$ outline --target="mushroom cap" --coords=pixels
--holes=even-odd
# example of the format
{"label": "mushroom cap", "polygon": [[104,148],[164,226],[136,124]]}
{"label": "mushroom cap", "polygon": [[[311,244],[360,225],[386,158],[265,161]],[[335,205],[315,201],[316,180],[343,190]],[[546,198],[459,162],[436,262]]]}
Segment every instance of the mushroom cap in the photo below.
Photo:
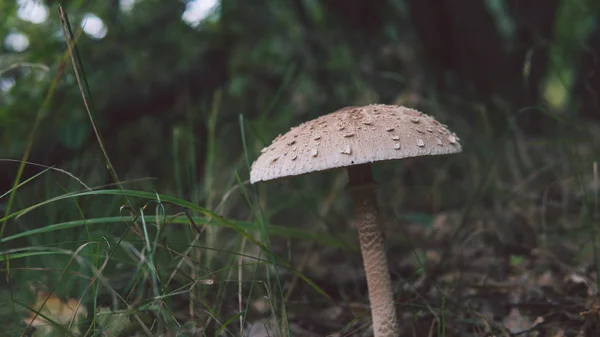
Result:
{"label": "mushroom cap", "polygon": [[374,104],[361,107],[347,107],[304,123],[275,138],[270,146],[263,149],[261,154],[251,167],[251,183],[305,174],[313,172],[361,164],[419,156],[457,153],[463,151],[458,137],[435,119],[416,110],[402,106]]}

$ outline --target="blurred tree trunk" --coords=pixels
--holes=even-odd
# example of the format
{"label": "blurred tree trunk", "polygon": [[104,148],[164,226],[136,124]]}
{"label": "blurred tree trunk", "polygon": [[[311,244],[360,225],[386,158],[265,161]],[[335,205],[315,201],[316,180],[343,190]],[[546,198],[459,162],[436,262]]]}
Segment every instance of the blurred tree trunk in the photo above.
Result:
{"label": "blurred tree trunk", "polygon": [[475,92],[487,97],[494,93],[505,93],[507,88],[514,78],[514,70],[511,66],[501,37],[495,27],[493,18],[487,11],[482,0],[465,0],[458,2],[447,0],[410,0],[409,3],[412,20],[429,63],[432,68],[438,88],[445,91],[458,92]]}
{"label": "blurred tree trunk", "polygon": [[558,6],[561,0],[530,0],[526,1],[514,0],[509,0],[508,3],[510,11],[516,23],[516,47],[514,53],[515,63],[522,69],[523,97],[522,101],[526,104],[537,104],[541,90],[540,84],[548,69],[548,57]]}
{"label": "blurred tree trunk", "polygon": [[386,0],[373,0],[369,1],[357,0],[326,0],[324,4],[328,16],[336,26],[346,33],[345,35],[350,38],[355,42],[362,44],[368,43],[370,40],[375,39],[381,34],[382,27],[385,23],[384,16],[388,1]]}
{"label": "blurred tree trunk", "polygon": [[[516,24],[515,49],[513,53],[514,62],[519,71],[519,88],[520,94],[515,102],[523,107],[539,105],[543,81],[548,71],[550,45],[552,41],[557,13],[560,0],[530,0],[526,1],[514,0],[508,0],[509,10]],[[548,118],[544,116],[537,110],[533,110],[519,119],[519,125],[531,133],[540,133],[545,129],[549,129]]]}
{"label": "blurred tree trunk", "polygon": [[[511,102],[511,86],[515,81],[515,70],[504,48],[504,42],[496,28],[492,17],[485,7],[484,2],[479,0],[465,0],[458,2],[447,0],[408,0],[410,15],[438,90],[460,101],[468,101],[475,100],[485,103],[491,102],[493,96],[501,97],[504,101]],[[506,118],[498,114],[489,116],[498,133],[506,128]]]}
{"label": "blurred tree trunk", "polygon": [[578,109],[581,116],[596,119],[600,119],[600,16],[596,18],[596,24],[594,29],[590,34],[583,46],[584,50],[580,59],[578,72],[575,78],[575,82],[573,88],[573,96],[579,105]]}
{"label": "blurred tree trunk", "polygon": [[[465,0],[458,2],[447,0],[408,0],[412,20],[433,74],[438,89],[451,95],[458,95],[460,100],[473,100],[494,107],[501,98],[503,108],[494,110],[511,111],[516,107],[538,104],[540,84],[547,70],[549,41],[553,32],[553,25],[559,0],[509,1],[509,8],[516,25],[516,49],[510,54],[506,48],[506,42],[496,28],[494,19],[485,6],[485,2],[478,0]],[[507,126],[507,116],[497,113],[488,117],[497,134],[502,133]],[[519,124],[531,132],[539,131],[539,115],[533,118],[525,117]],[[526,63],[527,72],[523,72]]]}

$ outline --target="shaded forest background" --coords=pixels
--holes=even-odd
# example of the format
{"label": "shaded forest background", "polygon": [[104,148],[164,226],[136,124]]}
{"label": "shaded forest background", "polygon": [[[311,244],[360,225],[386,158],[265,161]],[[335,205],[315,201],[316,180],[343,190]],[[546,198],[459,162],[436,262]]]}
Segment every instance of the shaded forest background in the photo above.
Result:
{"label": "shaded forest background", "polygon": [[[207,115],[218,89],[223,93],[218,120],[219,128],[234,131],[221,133],[239,138],[237,122],[239,113],[261,128],[259,135],[264,143],[290,126],[346,105],[380,102],[407,104],[447,119],[456,118],[473,133],[486,127],[501,135],[510,118],[517,118],[526,132],[550,132],[552,116],[572,121],[577,118],[597,119],[599,113],[597,91],[599,81],[596,69],[600,35],[596,17],[600,5],[592,1],[463,1],[460,5],[442,1],[294,1],[279,3],[269,1],[220,3],[217,17],[192,28],[180,19],[186,2],[140,1],[131,12],[121,12],[117,0],[92,6],[75,1],[66,3],[75,25],[85,13],[92,12],[105,21],[109,34],[99,41],[83,36],[79,48],[93,93],[100,130],[120,172],[140,170],[141,175],[162,176],[172,168],[169,160],[160,160],[172,149],[168,145],[177,129],[197,138],[198,144],[206,142]],[[4,68],[19,62],[39,63],[50,67],[46,75],[24,66],[2,72],[2,78],[16,83],[2,98],[3,158],[18,158],[23,153],[31,125],[53,73],[66,71],[47,110],[37,143],[30,157],[32,162],[55,165],[79,159],[85,151],[96,147],[71,70],[58,67],[66,49],[54,3],[49,1],[50,18],[38,26],[15,18],[16,3],[4,2],[2,35],[18,30],[27,34],[31,47],[18,54],[4,46],[2,61]],[[2,191],[11,188],[16,167],[2,164]],[[230,150],[219,155],[235,158],[241,151],[239,139],[231,139]],[[201,144],[196,157],[199,164],[205,159]],[[529,110],[519,117],[519,109]]]}
{"label": "shaded forest background", "polygon": [[[239,192],[248,178],[248,165],[275,136],[302,122],[346,106],[381,103],[411,106],[435,117],[459,135],[465,152],[456,156],[382,165],[376,169],[377,180],[389,182],[381,189],[383,213],[390,242],[393,276],[399,288],[415,282],[411,275],[425,271],[427,285],[414,286],[426,297],[399,295],[399,304],[414,301],[440,304],[443,296],[427,293],[435,282],[451,282],[441,276],[465,271],[467,263],[485,256],[486,269],[495,264],[498,269],[485,275],[498,281],[553,270],[556,287],[567,289],[574,271],[561,268],[569,264],[588,280],[577,301],[576,314],[591,308],[596,291],[595,228],[598,224],[597,192],[591,169],[600,156],[600,2],[592,0],[370,0],[221,1],[207,18],[193,25],[182,20],[187,1],[138,0],[126,11],[117,0],[92,2],[74,0],[62,2],[78,37],[77,46],[90,88],[93,116],[114,168],[126,188],[175,196],[216,211],[227,219],[254,222],[259,203],[265,211],[266,221],[290,229],[272,240],[273,250],[297,267],[310,250],[318,256],[305,271],[345,312],[326,322],[304,313],[332,306],[309,286],[292,284],[293,275],[282,274],[285,286],[302,287],[288,308],[301,335],[323,335],[345,330],[355,316],[349,302],[366,302],[364,276],[360,275],[360,254],[302,235],[322,232],[347,245],[356,245],[354,231],[345,225],[351,205],[341,194],[344,177],[334,171],[259,189],[258,199]],[[64,169],[92,188],[114,184],[81,98],[56,10],[59,2],[47,0],[49,15],[45,22],[31,23],[18,16],[24,1],[0,1],[0,36],[4,42],[0,56],[0,210],[3,216],[61,194],[83,189],[82,184],[59,171],[47,171],[36,165],[26,165],[19,182],[35,177],[14,194],[14,204],[7,203],[25,153],[28,162]],[[45,207],[7,222],[5,236],[75,219],[118,216],[122,198],[92,197]],[[91,234],[80,229],[46,233],[42,239],[30,235],[0,245],[2,251],[28,246],[77,247],[85,239],[117,236],[120,226]],[[40,281],[65,297],[78,297],[86,291],[85,282],[57,280],[58,271],[13,273],[16,282]],[[595,325],[584,318],[544,316],[549,307],[526,314],[533,328],[535,317],[545,317],[549,327],[563,329],[566,335],[593,331]],[[430,311],[406,306],[400,311],[420,337],[438,317]],[[502,308],[491,307],[491,331],[518,332],[509,328],[512,301],[500,300]],[[205,246],[237,251],[241,240],[231,233],[211,232]],[[91,13],[101,19],[107,34],[99,39],[79,31],[83,18]],[[455,317],[445,328],[449,336],[486,331],[484,325],[468,325]],[[25,268],[41,265],[64,269],[67,259],[31,257],[14,263]],[[202,254],[201,270],[234,263],[226,253]],[[230,301],[238,300],[234,295],[208,299],[222,305],[211,315],[232,317]],[[113,270],[109,277],[116,289],[123,289],[130,274]],[[19,51],[6,37],[26,35],[27,47]],[[435,260],[432,268],[416,265],[411,254]],[[338,269],[322,270],[330,264],[354,266],[348,276]],[[448,295],[458,306],[466,292],[456,290]],[[205,326],[213,336],[220,327],[216,320]],[[347,330],[340,335],[364,334],[364,327]],[[470,281],[451,279],[460,290]],[[477,247],[466,246],[469,239],[481,241]],[[271,312],[257,310],[255,321]],[[412,246],[408,245],[406,235],[416,235]],[[353,295],[342,295],[340,289],[353,289]],[[547,262],[540,251],[553,253]],[[403,232],[392,229],[404,222]]]}

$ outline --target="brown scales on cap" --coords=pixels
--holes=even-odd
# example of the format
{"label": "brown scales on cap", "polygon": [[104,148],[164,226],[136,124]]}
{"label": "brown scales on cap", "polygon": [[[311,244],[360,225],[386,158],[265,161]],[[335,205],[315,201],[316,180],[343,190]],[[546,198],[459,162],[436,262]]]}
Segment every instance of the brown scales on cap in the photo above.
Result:
{"label": "brown scales on cap", "polygon": [[372,311],[374,337],[395,337],[400,335],[395,308],[392,285],[385,252],[383,235],[380,230],[375,194],[376,185],[372,180],[371,163],[378,161],[400,159],[410,157],[456,153],[463,151],[457,136],[431,117],[413,109],[397,106],[376,104],[362,107],[348,107],[318,118],[291,129],[287,134],[278,136],[269,147],[263,149],[261,156],[253,163],[250,175],[252,183],[344,167],[348,170],[349,184],[355,207],[355,220],[364,264]]}
{"label": "brown scales on cap", "polygon": [[348,107],[304,123],[277,137],[270,146],[266,147],[261,155],[252,165],[251,178],[252,183],[336,168],[380,161],[427,155],[434,155],[456,153],[462,150],[457,136],[431,117],[413,109],[397,106],[376,104],[363,107]]}

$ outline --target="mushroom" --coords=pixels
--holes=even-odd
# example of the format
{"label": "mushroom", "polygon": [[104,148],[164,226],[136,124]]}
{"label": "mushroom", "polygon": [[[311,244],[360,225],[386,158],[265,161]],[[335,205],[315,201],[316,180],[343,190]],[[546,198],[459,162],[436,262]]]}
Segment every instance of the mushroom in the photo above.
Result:
{"label": "mushroom", "polygon": [[355,219],[367,281],[375,337],[385,337],[398,336],[399,332],[390,275],[384,247],[384,241],[379,222],[376,195],[377,184],[372,180],[371,163],[417,156],[458,153],[462,151],[458,137],[433,118],[416,110],[401,106],[375,104],[361,107],[347,107],[304,123],[283,135],[279,135],[262,153],[252,165],[250,174],[252,183],[290,177],[314,172],[343,167],[347,168],[349,179],[348,188],[351,193],[355,209]]}

